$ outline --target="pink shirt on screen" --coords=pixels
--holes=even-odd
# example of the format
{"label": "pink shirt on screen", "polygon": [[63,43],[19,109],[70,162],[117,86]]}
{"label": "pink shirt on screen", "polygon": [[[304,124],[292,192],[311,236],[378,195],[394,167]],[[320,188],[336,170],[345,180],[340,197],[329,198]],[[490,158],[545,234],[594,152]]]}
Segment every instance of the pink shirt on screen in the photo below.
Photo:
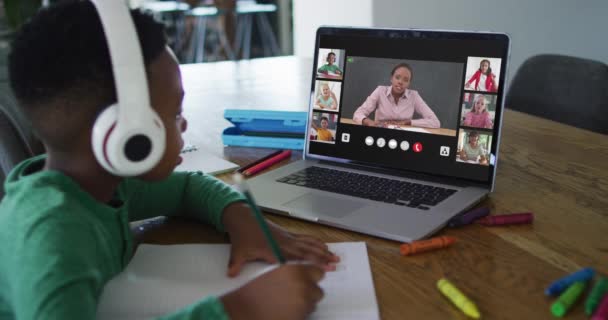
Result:
{"label": "pink shirt on screen", "polygon": [[[358,124],[362,124],[362,120],[375,111],[375,121],[387,121],[391,120],[395,121],[411,119],[412,125],[417,127],[436,128],[440,128],[440,122],[434,113],[415,90],[406,89],[404,93],[399,99],[397,105],[391,93],[391,86],[378,86],[360,107],[355,112],[353,118],[354,122]],[[413,119],[414,113],[421,117],[420,119]]]}
{"label": "pink shirt on screen", "polygon": [[478,114],[472,111],[469,111],[465,116],[465,118],[463,124],[466,126],[481,128],[492,128],[493,124],[489,114],[488,112],[484,112],[480,114]]}

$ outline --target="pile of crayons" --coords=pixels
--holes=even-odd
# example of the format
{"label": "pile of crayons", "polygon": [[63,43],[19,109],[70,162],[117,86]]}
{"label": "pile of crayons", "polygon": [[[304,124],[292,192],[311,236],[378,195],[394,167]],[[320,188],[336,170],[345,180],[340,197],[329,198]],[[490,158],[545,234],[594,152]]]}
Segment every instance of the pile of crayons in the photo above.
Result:
{"label": "pile of crayons", "polygon": [[[550,310],[553,315],[557,317],[563,317],[576,302],[582,294],[589,283],[593,280],[595,273],[594,269],[590,268],[584,268],[576,272],[555,281],[545,291],[546,296],[558,296],[557,300],[552,304]],[[604,277],[600,277],[593,287],[587,298],[585,305],[585,312],[587,316],[592,316],[590,320],[608,320],[608,278]]]}
{"label": "pile of crayons", "polygon": [[532,212],[497,215],[489,216],[490,209],[486,207],[480,207],[459,215],[455,217],[448,222],[448,226],[453,227],[459,227],[472,224],[473,222],[486,226],[501,226],[519,224],[529,224],[533,222],[534,216]]}

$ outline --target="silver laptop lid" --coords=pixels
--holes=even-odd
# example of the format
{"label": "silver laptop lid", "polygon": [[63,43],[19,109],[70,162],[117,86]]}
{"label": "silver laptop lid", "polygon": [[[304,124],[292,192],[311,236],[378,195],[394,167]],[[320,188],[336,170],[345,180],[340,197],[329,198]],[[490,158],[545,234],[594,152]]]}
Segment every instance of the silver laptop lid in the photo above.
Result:
{"label": "silver laptop lid", "polygon": [[377,29],[322,27],[317,30],[305,152],[305,157],[310,158],[357,164],[406,172],[413,172],[441,177],[461,179],[493,188],[497,162],[503,106],[507,62],[509,51],[509,38],[506,34],[453,31]]}

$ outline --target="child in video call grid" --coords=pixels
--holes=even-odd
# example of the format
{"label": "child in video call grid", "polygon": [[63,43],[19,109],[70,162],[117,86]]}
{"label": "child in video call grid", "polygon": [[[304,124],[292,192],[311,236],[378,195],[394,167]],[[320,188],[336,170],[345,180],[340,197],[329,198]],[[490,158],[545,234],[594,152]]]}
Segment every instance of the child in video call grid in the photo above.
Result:
{"label": "child in video call grid", "polygon": [[485,128],[489,129],[493,127],[493,123],[490,114],[486,108],[488,101],[486,97],[481,94],[476,94],[473,101],[473,105],[470,111],[466,113],[463,123],[464,126],[474,127],[481,128]]}
{"label": "child in video call grid", "polygon": [[468,135],[468,142],[463,145],[462,149],[459,154],[460,161],[472,161],[481,164],[487,164],[486,151],[479,143],[479,134],[475,131],[471,131]]}
{"label": "child in video call grid", "polygon": [[334,64],[336,61],[336,54],[333,52],[329,52],[327,55],[326,60],[327,64],[323,65],[322,67],[318,68],[317,72],[323,74],[327,74],[331,73],[339,75],[342,75],[342,71],[338,66]]}
{"label": "child in video call grid", "polygon": [[327,117],[323,116],[320,122],[322,127],[318,127],[312,120],[312,127],[316,130],[317,134],[317,140],[322,141],[326,141],[330,142],[335,140],[334,139],[333,135],[331,132],[328,128],[329,121]]}
{"label": "child in video call grid", "polygon": [[[366,100],[355,112],[353,117],[353,121],[358,124],[369,126],[378,126],[385,127],[389,125],[409,125],[417,127],[436,128],[440,128],[440,122],[436,115],[420,96],[416,90],[408,89],[413,77],[413,72],[411,67],[407,63],[402,63],[395,66],[391,72],[391,86],[378,86]],[[375,121],[367,117],[375,111]],[[414,113],[422,117],[418,119],[413,119]]]}
{"label": "child in video call grid", "polygon": [[[181,136],[188,124],[181,114],[183,91],[178,62],[167,44],[162,25],[140,12],[131,11],[144,56],[152,106],[159,115],[166,129],[166,148],[161,160],[153,169],[135,178],[122,178],[108,173],[95,159],[91,144],[92,125],[100,111],[117,100],[110,58],[100,20],[92,4],[87,1],[65,1],[40,10],[16,35],[9,59],[10,82],[21,108],[44,145],[47,153],[27,160],[15,167],[5,180],[6,194],[0,204],[0,319],[95,319],[99,297],[106,283],[126,267],[134,253],[134,242],[128,222],[164,215],[182,215],[210,224],[229,235],[231,248],[227,274],[236,277],[248,261],[277,262],[242,195],[222,182],[202,173],[174,172],[183,142]],[[304,319],[324,295],[317,283],[327,270],[333,270],[338,259],[322,241],[312,236],[293,234],[272,223],[270,228],[282,251],[289,260],[307,260],[310,264],[285,264],[222,296],[201,297],[200,301],[167,315],[163,319]]]}
{"label": "child in video call grid", "polygon": [[483,59],[480,63],[480,67],[473,75],[465,84],[465,89],[472,89],[476,91],[493,92],[497,92],[496,75],[492,73],[492,71],[489,60]]}
{"label": "child in video call grid", "polygon": [[316,103],[317,108],[322,109],[336,110],[337,108],[337,103],[334,98],[335,95],[334,95],[327,82],[323,82],[320,86],[322,90],[321,94],[319,94]]}

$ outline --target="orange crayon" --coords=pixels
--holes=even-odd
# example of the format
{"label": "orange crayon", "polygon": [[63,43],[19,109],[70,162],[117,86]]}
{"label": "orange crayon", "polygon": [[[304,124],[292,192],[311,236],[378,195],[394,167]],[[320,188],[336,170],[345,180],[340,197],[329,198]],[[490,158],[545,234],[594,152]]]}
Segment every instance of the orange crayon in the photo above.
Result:
{"label": "orange crayon", "polygon": [[410,243],[405,243],[400,246],[400,251],[402,255],[410,255],[423,252],[434,250],[446,247],[457,241],[456,238],[448,236],[439,236],[441,237],[436,237],[425,240],[417,241]]}

